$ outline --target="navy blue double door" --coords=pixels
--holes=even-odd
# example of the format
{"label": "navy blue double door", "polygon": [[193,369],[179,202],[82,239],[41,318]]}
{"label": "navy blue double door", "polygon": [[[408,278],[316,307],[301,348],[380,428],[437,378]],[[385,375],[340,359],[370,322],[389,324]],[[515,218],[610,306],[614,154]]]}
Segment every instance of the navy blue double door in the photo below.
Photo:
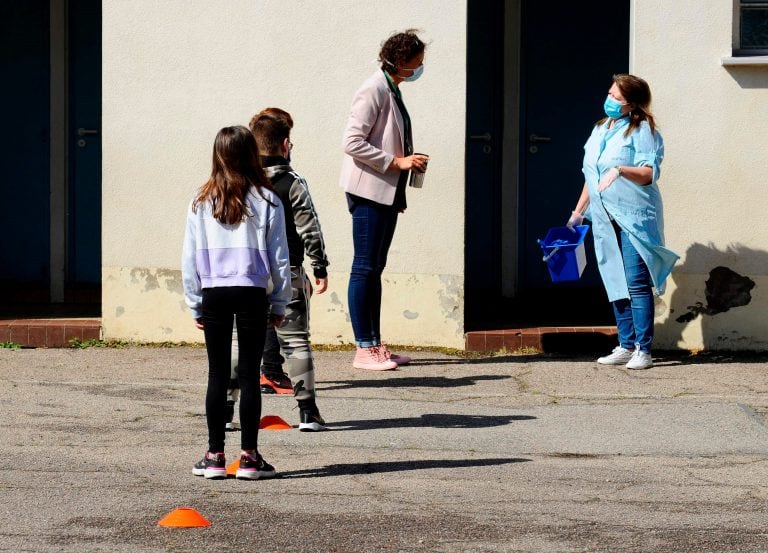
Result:
{"label": "navy blue double door", "polygon": [[[0,310],[10,304],[69,300],[80,290],[91,289],[98,298],[101,273],[101,0],[26,0],[22,2],[3,2],[0,6],[1,69],[4,83],[0,90],[0,105],[4,106],[4,123],[0,143],[4,163],[0,189],[3,205],[0,224]],[[60,290],[57,298],[51,298],[52,285]]]}
{"label": "navy blue double door", "polygon": [[552,283],[537,239],[544,238],[549,228],[564,225],[580,194],[584,180],[581,171],[584,144],[596,120],[603,116],[602,105],[613,74],[629,70],[629,0],[613,2],[607,19],[604,0],[552,3],[535,0],[472,0],[468,7],[465,276],[465,329],[470,330],[517,325],[589,325],[612,324],[613,318],[596,268],[591,235],[587,236],[587,267],[580,281],[572,283]]}

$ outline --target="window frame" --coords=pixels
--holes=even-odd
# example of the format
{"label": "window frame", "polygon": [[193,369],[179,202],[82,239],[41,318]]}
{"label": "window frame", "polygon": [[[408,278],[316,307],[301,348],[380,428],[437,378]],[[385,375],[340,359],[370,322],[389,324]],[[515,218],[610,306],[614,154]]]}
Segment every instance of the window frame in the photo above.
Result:
{"label": "window frame", "polygon": [[746,6],[752,6],[768,8],[768,0],[733,0],[733,30],[732,57],[739,57],[768,56],[768,47],[759,49],[755,48],[742,48],[741,39],[742,8]]}

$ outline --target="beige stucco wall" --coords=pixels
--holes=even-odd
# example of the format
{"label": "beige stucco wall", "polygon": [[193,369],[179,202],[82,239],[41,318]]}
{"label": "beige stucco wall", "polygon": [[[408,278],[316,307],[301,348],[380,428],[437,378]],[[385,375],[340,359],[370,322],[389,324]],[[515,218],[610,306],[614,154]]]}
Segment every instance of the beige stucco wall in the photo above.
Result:
{"label": "beige stucco wall", "polygon": [[341,136],[353,92],[374,70],[380,42],[395,31],[415,26],[429,42],[424,75],[419,82],[401,85],[413,121],[415,146],[433,157],[424,188],[410,193],[408,212],[400,218],[386,273],[383,330],[389,343],[463,346],[463,249],[465,76],[466,2],[455,0],[364,2],[356,0],[232,0],[216,2],[205,0],[132,0],[128,2],[103,2],[103,324],[105,337],[150,341],[203,341],[183,303],[179,266],[185,211],[193,192],[209,175],[212,140],[221,126],[247,123],[251,115],[266,106],[282,106],[294,115],[294,166],[308,179],[321,220],[331,262],[329,292],[312,300],[312,330],[315,343],[353,342],[346,306],[346,286],[352,251],[350,217],[337,181],[341,159]]}
{"label": "beige stucco wall", "polygon": [[[682,255],[665,299],[673,311],[657,319],[657,344],[695,349],[766,349],[768,343],[768,232],[765,211],[768,204],[768,142],[768,66],[724,67],[720,60],[732,54],[733,3],[729,0],[633,0],[632,71],[648,79],[654,94],[654,109],[666,143],[666,158],[663,165],[661,186],[665,204],[667,245]],[[721,265],[756,283],[748,293],[749,303],[715,314],[694,314],[712,304],[707,300],[707,285],[712,269]],[[716,288],[710,280],[710,294],[715,301],[728,296],[729,291]],[[686,314],[690,321],[677,321]]]}
{"label": "beige stucco wall", "polygon": [[[337,180],[341,157],[340,138],[353,92],[372,71],[380,42],[393,31],[415,26],[429,42],[425,74],[419,82],[402,86],[414,123],[416,148],[433,156],[425,188],[409,195],[409,211],[400,219],[386,274],[383,322],[385,337],[391,343],[463,346],[464,153],[466,4],[458,0],[363,2],[356,0],[257,1],[135,0],[104,3],[103,32],[103,324],[106,337],[153,341],[203,340],[192,325],[181,294],[179,263],[185,208],[193,191],[209,175],[211,142],[220,126],[247,122],[253,112],[273,104],[294,114],[294,164],[308,179],[319,211],[331,259],[330,292],[313,300],[313,338],[316,343],[342,343],[353,341],[346,304],[346,287],[352,251],[350,221]],[[663,300],[670,307],[657,320],[658,347],[765,349],[768,345],[768,292],[768,226],[765,222],[768,119],[768,67],[724,67],[720,62],[732,49],[733,6],[730,0],[632,0],[631,70],[649,80],[654,94],[654,110],[667,144],[661,184],[665,202],[667,245],[682,255]],[[714,286],[711,270],[725,266],[743,280],[730,287],[750,302],[718,313],[708,303],[730,293]]]}

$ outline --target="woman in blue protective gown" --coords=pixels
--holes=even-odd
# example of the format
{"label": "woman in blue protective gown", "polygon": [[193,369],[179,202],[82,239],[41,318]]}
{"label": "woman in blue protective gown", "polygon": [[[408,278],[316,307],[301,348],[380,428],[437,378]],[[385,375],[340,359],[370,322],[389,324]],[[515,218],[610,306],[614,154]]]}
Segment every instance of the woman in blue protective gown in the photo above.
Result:
{"label": "woman in blue protective gown", "polygon": [[591,220],[598,267],[609,299],[612,303],[617,324],[619,344],[611,353],[598,359],[598,363],[609,365],[625,365],[630,369],[646,369],[652,367],[651,345],[653,340],[654,294],[662,295],[665,282],[679,256],[664,247],[662,200],[658,186],[660,166],[664,156],[664,145],[650,110],[651,92],[645,80],[632,75],[615,75],[604,104],[605,117],[597,122],[585,146],[583,169],[585,184],[576,206],[567,224],[571,228],[582,223],[585,217]]}

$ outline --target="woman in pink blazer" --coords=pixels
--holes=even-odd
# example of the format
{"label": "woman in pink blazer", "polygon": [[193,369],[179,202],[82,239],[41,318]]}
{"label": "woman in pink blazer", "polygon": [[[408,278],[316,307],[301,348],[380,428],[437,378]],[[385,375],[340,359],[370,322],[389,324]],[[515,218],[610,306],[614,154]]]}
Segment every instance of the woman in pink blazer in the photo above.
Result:
{"label": "woman in pink blazer", "polygon": [[380,318],[382,291],[381,278],[399,214],[406,209],[406,184],[410,171],[424,172],[429,156],[414,154],[410,119],[398,86],[405,81],[414,81],[422,75],[425,45],[413,29],[390,36],[384,43],[379,54],[381,69],[363,83],[354,96],[343,139],[344,157],[339,185],[345,190],[349,209],[352,215],[354,252],[348,291],[348,303],[357,349],[353,364],[355,368],[369,370],[390,370],[409,362],[410,358],[391,353],[381,339]]}

